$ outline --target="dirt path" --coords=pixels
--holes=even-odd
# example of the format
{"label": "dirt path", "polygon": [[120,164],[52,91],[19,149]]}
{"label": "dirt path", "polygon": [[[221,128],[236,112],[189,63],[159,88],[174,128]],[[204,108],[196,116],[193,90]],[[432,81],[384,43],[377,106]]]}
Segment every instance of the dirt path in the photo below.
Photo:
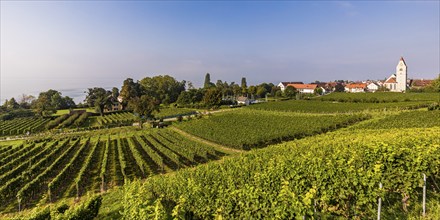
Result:
{"label": "dirt path", "polygon": [[170,129],[190,139],[206,144],[222,150],[228,152],[241,153],[246,152],[246,151],[230,148],[224,146],[207,140],[193,135],[186,132],[176,127],[172,126],[170,126]]}

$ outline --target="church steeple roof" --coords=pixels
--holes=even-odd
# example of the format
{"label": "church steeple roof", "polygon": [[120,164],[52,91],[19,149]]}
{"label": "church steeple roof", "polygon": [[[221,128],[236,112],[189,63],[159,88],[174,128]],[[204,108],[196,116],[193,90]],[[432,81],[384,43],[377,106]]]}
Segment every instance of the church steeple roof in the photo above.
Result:
{"label": "church steeple roof", "polygon": [[406,63],[402,55],[400,58],[400,60],[401,62],[402,60],[406,67]]}

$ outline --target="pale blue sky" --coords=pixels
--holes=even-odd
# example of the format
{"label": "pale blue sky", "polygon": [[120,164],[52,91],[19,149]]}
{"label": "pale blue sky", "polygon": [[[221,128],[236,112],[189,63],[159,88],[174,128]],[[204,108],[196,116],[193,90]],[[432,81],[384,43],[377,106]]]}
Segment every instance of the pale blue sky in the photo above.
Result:
{"label": "pale blue sky", "polygon": [[[36,94],[40,91],[51,88],[64,91],[64,95],[78,96],[77,92],[93,86],[108,87],[120,87],[127,77],[137,80],[147,76],[169,74],[180,80],[192,81],[196,86],[201,85],[206,72],[210,72],[212,81],[221,80],[240,82],[241,77],[246,77],[250,85],[263,82],[296,81],[310,82],[316,80],[327,81],[339,79],[355,80],[382,79],[393,73],[400,56],[404,56],[409,68],[409,78],[435,78],[440,72],[440,10],[439,1],[362,1],[278,1],[237,2],[229,1],[208,2],[192,1],[133,1],[129,2],[107,1],[19,1],[1,1],[1,100],[22,94]],[[80,97],[74,101],[82,101]]]}

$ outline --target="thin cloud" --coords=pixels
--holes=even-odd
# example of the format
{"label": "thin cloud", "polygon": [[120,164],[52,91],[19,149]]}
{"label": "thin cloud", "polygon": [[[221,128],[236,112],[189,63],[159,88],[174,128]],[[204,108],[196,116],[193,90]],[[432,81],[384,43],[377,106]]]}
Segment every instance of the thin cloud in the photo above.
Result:
{"label": "thin cloud", "polygon": [[359,14],[355,7],[351,2],[347,1],[335,1],[334,3],[341,9],[343,10],[346,15],[351,17]]}

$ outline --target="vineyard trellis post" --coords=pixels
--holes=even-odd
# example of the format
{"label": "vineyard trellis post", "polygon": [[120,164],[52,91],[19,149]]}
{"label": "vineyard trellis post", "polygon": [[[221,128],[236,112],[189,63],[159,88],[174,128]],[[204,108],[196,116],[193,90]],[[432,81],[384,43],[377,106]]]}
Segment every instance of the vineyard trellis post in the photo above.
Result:
{"label": "vineyard trellis post", "polygon": [[[382,201],[380,196],[379,195],[378,202],[378,210],[377,219],[380,220],[381,216],[381,205]],[[382,183],[379,183],[379,189],[381,190],[383,186]]]}
{"label": "vineyard trellis post", "polygon": [[426,176],[427,175],[423,174],[423,182],[424,180],[423,187],[423,199],[422,203],[423,209],[423,217],[427,216],[426,215]]}

